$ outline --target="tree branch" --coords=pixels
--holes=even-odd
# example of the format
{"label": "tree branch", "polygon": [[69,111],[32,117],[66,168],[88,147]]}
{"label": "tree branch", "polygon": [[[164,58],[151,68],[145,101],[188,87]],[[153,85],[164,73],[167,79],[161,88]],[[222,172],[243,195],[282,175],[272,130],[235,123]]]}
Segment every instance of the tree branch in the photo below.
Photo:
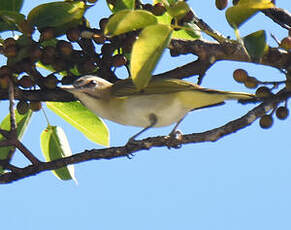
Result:
{"label": "tree branch", "polygon": [[180,66],[176,68],[166,72],[159,74],[153,76],[153,77],[172,78],[182,79],[188,77],[190,77],[194,75],[204,75],[208,68],[209,69],[211,67],[212,63],[199,59],[195,61],[182,66]]}
{"label": "tree branch", "polygon": [[[73,97],[73,95],[59,88],[56,89],[52,90],[47,89],[35,90],[25,90],[15,89],[15,93],[14,98],[18,100],[31,101],[51,101],[68,102],[77,100]],[[0,100],[7,100],[8,98],[8,94],[7,90],[4,89],[0,89]]]}
{"label": "tree branch", "polygon": [[229,122],[222,126],[205,132],[183,135],[181,139],[177,140],[166,136],[151,137],[128,144],[124,146],[107,148],[105,149],[94,149],[89,151],[87,150],[81,153],[78,153],[68,157],[48,162],[41,162],[36,165],[31,165],[19,170],[6,173],[0,176],[0,183],[4,184],[13,182],[45,171],[57,169],[72,164],[80,163],[91,160],[112,159],[122,157],[128,157],[129,155],[142,150],[148,150],[154,147],[175,147],[190,143],[213,142],[250,125],[258,118],[262,116],[269,111],[276,107],[278,103],[284,101],[291,96],[291,93],[284,90],[281,90],[277,95],[267,100],[256,107],[240,118]]}
{"label": "tree branch", "polygon": [[276,23],[280,25],[282,27],[288,30],[290,30],[291,28],[291,14],[286,10],[280,8],[274,7],[276,8],[273,8],[262,10],[263,13],[270,18]]}
{"label": "tree branch", "polygon": [[[214,59],[215,61],[222,60],[228,60],[246,62],[252,62],[243,50],[240,44],[235,42],[224,43],[220,44],[216,42],[197,40],[193,41],[173,39],[170,44],[169,48],[176,54],[187,54],[191,53],[196,55],[203,59]],[[274,67],[280,69],[291,69],[291,55],[287,51],[276,48],[272,48],[270,47],[268,52],[263,56],[261,60],[258,64]]]}

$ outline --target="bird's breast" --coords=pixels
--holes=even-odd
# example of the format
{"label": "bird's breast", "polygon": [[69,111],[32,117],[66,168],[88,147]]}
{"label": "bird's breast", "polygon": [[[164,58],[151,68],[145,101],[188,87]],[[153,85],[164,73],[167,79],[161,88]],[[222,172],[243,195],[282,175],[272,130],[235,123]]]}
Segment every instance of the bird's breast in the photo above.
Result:
{"label": "bird's breast", "polygon": [[148,127],[151,123],[150,117],[152,113],[156,116],[157,120],[155,127],[167,126],[177,122],[190,110],[185,108],[178,98],[176,94],[156,94],[154,95],[136,95],[127,97],[117,98],[112,98],[107,100],[103,99],[98,100],[94,99],[90,99],[82,100],[82,98],[79,98],[84,105],[99,116],[106,119],[125,125],[143,127]]}

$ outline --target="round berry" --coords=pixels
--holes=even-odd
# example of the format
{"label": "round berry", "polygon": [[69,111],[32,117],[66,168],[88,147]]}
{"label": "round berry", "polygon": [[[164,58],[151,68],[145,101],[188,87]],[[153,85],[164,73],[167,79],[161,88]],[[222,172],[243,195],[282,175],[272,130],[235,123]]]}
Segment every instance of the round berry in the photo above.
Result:
{"label": "round berry", "polygon": [[30,76],[26,75],[22,77],[18,82],[19,85],[24,88],[30,88],[35,85],[34,84],[34,83]]}
{"label": "round berry", "polygon": [[26,114],[28,112],[29,108],[29,104],[25,101],[19,101],[17,104],[16,108],[19,114]]}
{"label": "round berry", "polygon": [[248,73],[243,69],[236,69],[233,73],[233,77],[235,81],[239,82],[243,82],[242,83],[246,81],[248,77]]}
{"label": "round berry", "polygon": [[53,28],[51,27],[48,27],[44,28],[41,32],[40,39],[38,39],[42,42],[43,41],[49,40],[55,37],[55,33]]}
{"label": "round berry", "polygon": [[4,47],[4,48],[10,46],[16,46],[16,40],[14,38],[10,37],[10,38],[5,39],[3,43]]}
{"label": "round berry", "polygon": [[277,118],[281,120],[283,120],[287,118],[289,114],[289,112],[288,108],[287,108],[283,106],[282,106],[278,108],[277,107],[276,114]]}
{"label": "round berry", "polygon": [[112,65],[115,67],[119,67],[125,65],[127,62],[127,60],[125,56],[120,54],[116,54],[118,55],[113,56],[112,61]]}
{"label": "round berry", "polygon": [[228,0],[216,0],[215,3],[215,4],[217,8],[217,9],[222,10],[226,8],[228,3]]}
{"label": "round berry", "polygon": [[290,48],[291,50],[291,36],[289,36],[284,38],[283,38],[281,42],[280,43],[280,47],[288,51]]}
{"label": "round berry", "polygon": [[63,40],[59,40],[57,43],[56,47],[57,49],[62,55],[67,56],[71,55],[73,51],[73,47],[71,43]]}
{"label": "round berry", "polygon": [[262,98],[271,96],[272,94],[269,88],[264,86],[260,87],[256,90],[256,93],[255,93],[257,97],[261,97]]}
{"label": "round berry", "polygon": [[69,41],[74,42],[78,41],[80,38],[81,32],[79,28],[78,27],[74,27],[74,28],[69,29],[66,33],[67,38]]}
{"label": "round berry", "polygon": [[271,115],[265,115],[261,117],[259,123],[261,128],[266,129],[270,128],[271,127],[273,123],[273,119]]}
{"label": "round berry", "polygon": [[58,81],[58,80],[55,75],[51,74],[45,78],[44,79],[44,86],[49,89],[55,89],[57,85]]}
{"label": "round berry", "polygon": [[40,110],[41,110],[42,107],[41,102],[37,101],[32,101],[29,103],[29,107],[32,111],[36,112]]}
{"label": "round berry", "polygon": [[258,80],[256,78],[252,77],[248,77],[246,81],[244,83],[245,87],[250,88],[250,89],[257,88],[258,84]]}

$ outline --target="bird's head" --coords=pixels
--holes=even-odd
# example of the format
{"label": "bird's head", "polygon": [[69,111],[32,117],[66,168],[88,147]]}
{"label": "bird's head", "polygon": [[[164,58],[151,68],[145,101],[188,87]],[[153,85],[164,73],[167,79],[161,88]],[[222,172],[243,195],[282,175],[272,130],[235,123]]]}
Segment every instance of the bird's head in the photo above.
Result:
{"label": "bird's head", "polygon": [[71,93],[76,97],[80,99],[85,95],[89,96],[94,97],[97,99],[100,98],[104,98],[108,97],[110,93],[110,89],[112,85],[113,84],[99,77],[91,75],[88,75],[81,77],[74,81],[73,85],[64,86],[61,88]]}

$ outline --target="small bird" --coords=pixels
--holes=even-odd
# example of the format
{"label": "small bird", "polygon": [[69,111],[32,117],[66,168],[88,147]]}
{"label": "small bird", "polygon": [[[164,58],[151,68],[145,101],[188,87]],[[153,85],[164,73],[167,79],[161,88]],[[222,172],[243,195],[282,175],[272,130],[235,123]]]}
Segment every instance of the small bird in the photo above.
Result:
{"label": "small bird", "polygon": [[200,86],[183,80],[173,79],[152,78],[147,87],[139,91],[130,79],[120,80],[113,84],[99,77],[91,75],[86,75],[78,79],[71,85],[61,87],[65,90],[73,94],[83,105],[96,114],[101,117],[108,120],[125,125],[132,126],[142,127],[144,128],[130,139],[133,139],[149,128],[154,127],[159,127],[168,126],[176,122],[176,125],[171,133],[173,134],[179,124],[188,112],[198,109],[216,105],[223,104],[225,100],[239,100],[255,98],[253,94],[237,92],[222,91],[204,88]]}

